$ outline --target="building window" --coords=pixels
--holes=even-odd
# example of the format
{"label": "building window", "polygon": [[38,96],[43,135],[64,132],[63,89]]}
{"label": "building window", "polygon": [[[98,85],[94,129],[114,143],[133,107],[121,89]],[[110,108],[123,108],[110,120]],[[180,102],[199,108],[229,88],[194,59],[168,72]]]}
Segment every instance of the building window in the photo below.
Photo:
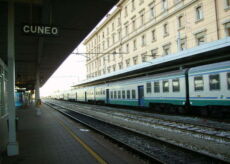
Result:
{"label": "building window", "polygon": [[144,0],[139,0],[139,5],[140,5],[144,3]]}
{"label": "building window", "polygon": [[156,35],[155,30],[153,30],[151,31],[152,35],[152,41],[156,41]]}
{"label": "building window", "polygon": [[195,34],[196,40],[196,42],[198,46],[204,44],[206,39],[205,37],[206,35],[206,31],[203,31]]}
{"label": "building window", "polygon": [[112,32],[114,29],[114,21],[112,24]]}
{"label": "building window", "polygon": [[142,57],[142,62],[146,62],[147,61],[146,54],[147,53],[145,53],[141,55]]}
{"label": "building window", "polygon": [[126,62],[126,66],[129,67],[130,65],[130,59],[127,59]]}
{"label": "building window", "polygon": [[125,7],[125,17],[129,16],[128,15],[128,9],[126,5]]}
{"label": "building window", "polygon": [[168,30],[168,24],[166,22],[163,26],[163,31],[164,29],[163,34],[164,32],[164,37],[169,35]]}
{"label": "building window", "polygon": [[125,31],[127,37],[128,34],[128,24],[125,25]]}
{"label": "building window", "polygon": [[118,30],[118,40],[121,40],[121,30]]}
{"label": "building window", "polygon": [[210,90],[219,90],[220,88],[220,79],[219,74],[215,74],[217,75],[210,75],[209,78],[209,84]]}
{"label": "building window", "polygon": [[133,40],[133,50],[135,51],[137,49],[136,44],[136,40],[137,39]]}
{"label": "building window", "polygon": [[186,39],[185,38],[181,39],[179,37],[178,42],[178,44],[179,48],[178,46],[179,51],[182,51],[186,49]]}
{"label": "building window", "polygon": [[109,67],[111,66],[107,67],[107,72],[110,73],[111,71],[111,67]]}
{"label": "building window", "polygon": [[202,19],[203,19],[203,15],[202,6],[197,6],[199,7],[196,7],[195,11],[196,9],[196,20],[198,21]]}
{"label": "building window", "polygon": [[174,0],[175,5],[176,4],[182,1],[183,0]]}
{"label": "building window", "polygon": [[140,13],[140,24],[141,26],[144,25],[145,19],[144,18],[145,14],[144,16],[144,11],[143,9]]}
{"label": "building window", "polygon": [[136,99],[136,90],[132,90],[132,99]]}
{"label": "building window", "polygon": [[149,10],[150,14],[150,20],[153,19],[154,19],[155,15],[154,11],[155,13],[154,8],[155,7],[150,7],[150,12]]}
{"label": "building window", "polygon": [[154,91],[155,93],[159,93],[160,91],[160,85],[159,81],[155,81],[154,84]]}
{"label": "building window", "polygon": [[227,37],[229,37],[230,35],[230,22],[224,24],[225,28],[225,32]]}
{"label": "building window", "polygon": [[129,53],[129,44],[127,42],[126,47],[126,53]]}
{"label": "building window", "polygon": [[163,83],[163,92],[169,92],[169,81],[168,80],[164,80]]}
{"label": "building window", "polygon": [[196,76],[198,77],[194,77],[194,90],[197,91],[203,91],[204,87],[204,83],[203,78],[202,76]]}
{"label": "building window", "polygon": [[137,61],[138,57],[136,56],[134,57],[133,58],[133,64],[136,65],[137,63]]}
{"label": "building window", "polygon": [[121,58],[123,54],[122,53],[122,47],[120,47],[119,50],[119,57]]}
{"label": "building window", "polygon": [[147,93],[151,93],[152,91],[151,82],[147,82],[149,83],[146,83],[146,91]]}
{"label": "building window", "polygon": [[168,45],[164,45],[163,48],[163,56],[171,54],[170,53],[170,44],[166,44]]}
{"label": "building window", "polygon": [[136,10],[135,9],[135,0],[132,0],[132,11]]}
{"label": "building window", "polygon": [[121,24],[121,18],[119,16],[117,19],[118,26],[122,25]]}
{"label": "building window", "polygon": [[157,49],[152,49],[151,51],[151,55],[153,59],[157,58]]}
{"label": "building window", "polygon": [[112,40],[114,44],[115,42],[115,34],[112,34]]}
{"label": "building window", "polygon": [[145,35],[142,35],[141,40],[141,41],[142,44],[140,45],[145,46],[146,44],[146,39]]}
{"label": "building window", "polygon": [[227,84],[229,91],[230,89],[230,73],[227,73]]}
{"label": "building window", "polygon": [[123,69],[123,63],[121,61],[119,64],[118,62],[119,69]]}
{"label": "building window", "polygon": [[135,31],[136,29],[136,20],[134,18],[132,21],[132,30]]}
{"label": "building window", "polygon": [[107,39],[107,48],[108,48],[110,44],[109,39],[108,37]]}
{"label": "building window", "polygon": [[225,5],[224,3],[225,7],[225,11],[226,10],[230,8],[230,0],[224,0]]}
{"label": "building window", "polygon": [[116,71],[116,65],[114,63],[113,67],[113,71]]}
{"label": "building window", "polygon": [[178,29],[180,29],[184,27],[184,18],[181,14],[178,18]]}
{"label": "building window", "polygon": [[162,9],[163,11],[167,10],[167,0],[162,0]]}
{"label": "building window", "polygon": [[179,79],[173,79],[172,82],[172,88],[173,92],[179,92],[180,90],[180,84]]}

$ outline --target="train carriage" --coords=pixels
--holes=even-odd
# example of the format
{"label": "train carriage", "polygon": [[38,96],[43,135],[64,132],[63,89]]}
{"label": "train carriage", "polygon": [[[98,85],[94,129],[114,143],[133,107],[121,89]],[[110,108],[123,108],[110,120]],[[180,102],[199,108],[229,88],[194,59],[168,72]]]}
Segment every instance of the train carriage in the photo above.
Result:
{"label": "train carriage", "polygon": [[83,102],[129,106],[144,107],[150,107],[151,109],[163,111],[176,111],[185,112],[188,108],[191,111],[198,111],[199,107],[203,111],[207,110],[216,113],[220,111],[227,111],[229,114],[230,100],[230,61],[216,63],[173,71],[139,77],[112,82],[108,82],[104,84],[94,85],[86,87],[78,88],[74,90],[75,100]]}
{"label": "train carriage", "polygon": [[228,62],[224,62],[218,63],[202,66],[191,68],[189,72],[189,88],[190,102],[191,106],[200,107],[206,107],[211,110],[215,108],[219,110],[221,109],[225,109],[229,108],[230,104],[230,61],[226,61]]}

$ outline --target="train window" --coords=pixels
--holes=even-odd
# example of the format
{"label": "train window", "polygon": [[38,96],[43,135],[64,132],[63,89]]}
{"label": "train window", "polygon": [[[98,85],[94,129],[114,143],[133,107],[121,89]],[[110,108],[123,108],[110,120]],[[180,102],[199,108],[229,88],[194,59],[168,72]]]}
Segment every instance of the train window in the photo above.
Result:
{"label": "train window", "polygon": [[105,90],[103,90],[103,95],[105,95]]}
{"label": "train window", "polygon": [[219,74],[214,74],[216,75],[210,75],[209,78],[209,84],[210,90],[219,90],[220,88],[220,79]]}
{"label": "train window", "polygon": [[172,88],[173,92],[179,92],[180,90],[180,84],[179,79],[173,79],[172,82]]}
{"label": "train window", "polygon": [[132,90],[132,99],[136,99],[136,91],[134,90]]}
{"label": "train window", "polygon": [[227,84],[229,90],[230,88],[230,73],[227,73]]}
{"label": "train window", "polygon": [[125,91],[123,89],[122,94],[122,99],[125,99]]}
{"label": "train window", "polygon": [[168,80],[164,80],[163,83],[163,92],[169,92],[169,81]]}
{"label": "train window", "polygon": [[113,91],[111,91],[110,94],[111,99],[113,99]]}
{"label": "train window", "polygon": [[121,99],[121,91],[118,91],[118,99]]}
{"label": "train window", "polygon": [[147,83],[146,84],[146,91],[147,93],[151,93],[152,92],[151,89],[152,91],[151,83],[149,82]]}
{"label": "train window", "polygon": [[160,91],[160,85],[159,81],[155,81],[154,84],[154,91],[155,93],[159,93]]}
{"label": "train window", "polygon": [[130,99],[130,90],[127,90],[127,99]]}
{"label": "train window", "polygon": [[203,91],[204,87],[204,83],[203,78],[202,76],[197,76],[199,77],[194,77],[194,90],[197,91]]}
{"label": "train window", "polygon": [[114,91],[114,99],[117,99],[117,91]]}

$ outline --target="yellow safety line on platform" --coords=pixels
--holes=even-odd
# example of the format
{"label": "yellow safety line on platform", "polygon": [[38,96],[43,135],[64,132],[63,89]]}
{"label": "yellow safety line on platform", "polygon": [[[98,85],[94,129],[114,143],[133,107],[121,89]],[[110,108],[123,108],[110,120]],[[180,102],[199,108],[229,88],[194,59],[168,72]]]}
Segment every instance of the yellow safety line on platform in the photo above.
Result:
{"label": "yellow safety line on platform", "polygon": [[98,162],[98,163],[102,164],[106,164],[108,163],[99,156],[101,155],[99,155],[94,151],[93,150],[93,149],[82,141],[79,137],[75,135],[73,131],[65,125],[62,121],[57,118],[58,122],[64,127],[73,138],[77,141],[91,154]]}

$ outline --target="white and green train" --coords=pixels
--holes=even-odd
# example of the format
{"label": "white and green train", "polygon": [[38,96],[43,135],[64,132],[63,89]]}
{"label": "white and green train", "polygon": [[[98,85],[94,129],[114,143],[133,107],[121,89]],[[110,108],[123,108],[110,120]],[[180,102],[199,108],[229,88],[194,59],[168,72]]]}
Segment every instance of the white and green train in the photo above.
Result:
{"label": "white and green train", "polygon": [[167,72],[129,79],[112,82],[108,82],[105,84],[90,86],[83,88],[79,88],[71,91],[72,95],[69,99],[77,101],[98,103],[142,107],[149,107],[158,110],[164,110],[173,111],[178,110],[183,112],[189,109],[196,110],[200,109],[206,113],[214,111],[215,112],[221,111],[230,113],[230,61],[229,61],[199,66],[176,71]]}

